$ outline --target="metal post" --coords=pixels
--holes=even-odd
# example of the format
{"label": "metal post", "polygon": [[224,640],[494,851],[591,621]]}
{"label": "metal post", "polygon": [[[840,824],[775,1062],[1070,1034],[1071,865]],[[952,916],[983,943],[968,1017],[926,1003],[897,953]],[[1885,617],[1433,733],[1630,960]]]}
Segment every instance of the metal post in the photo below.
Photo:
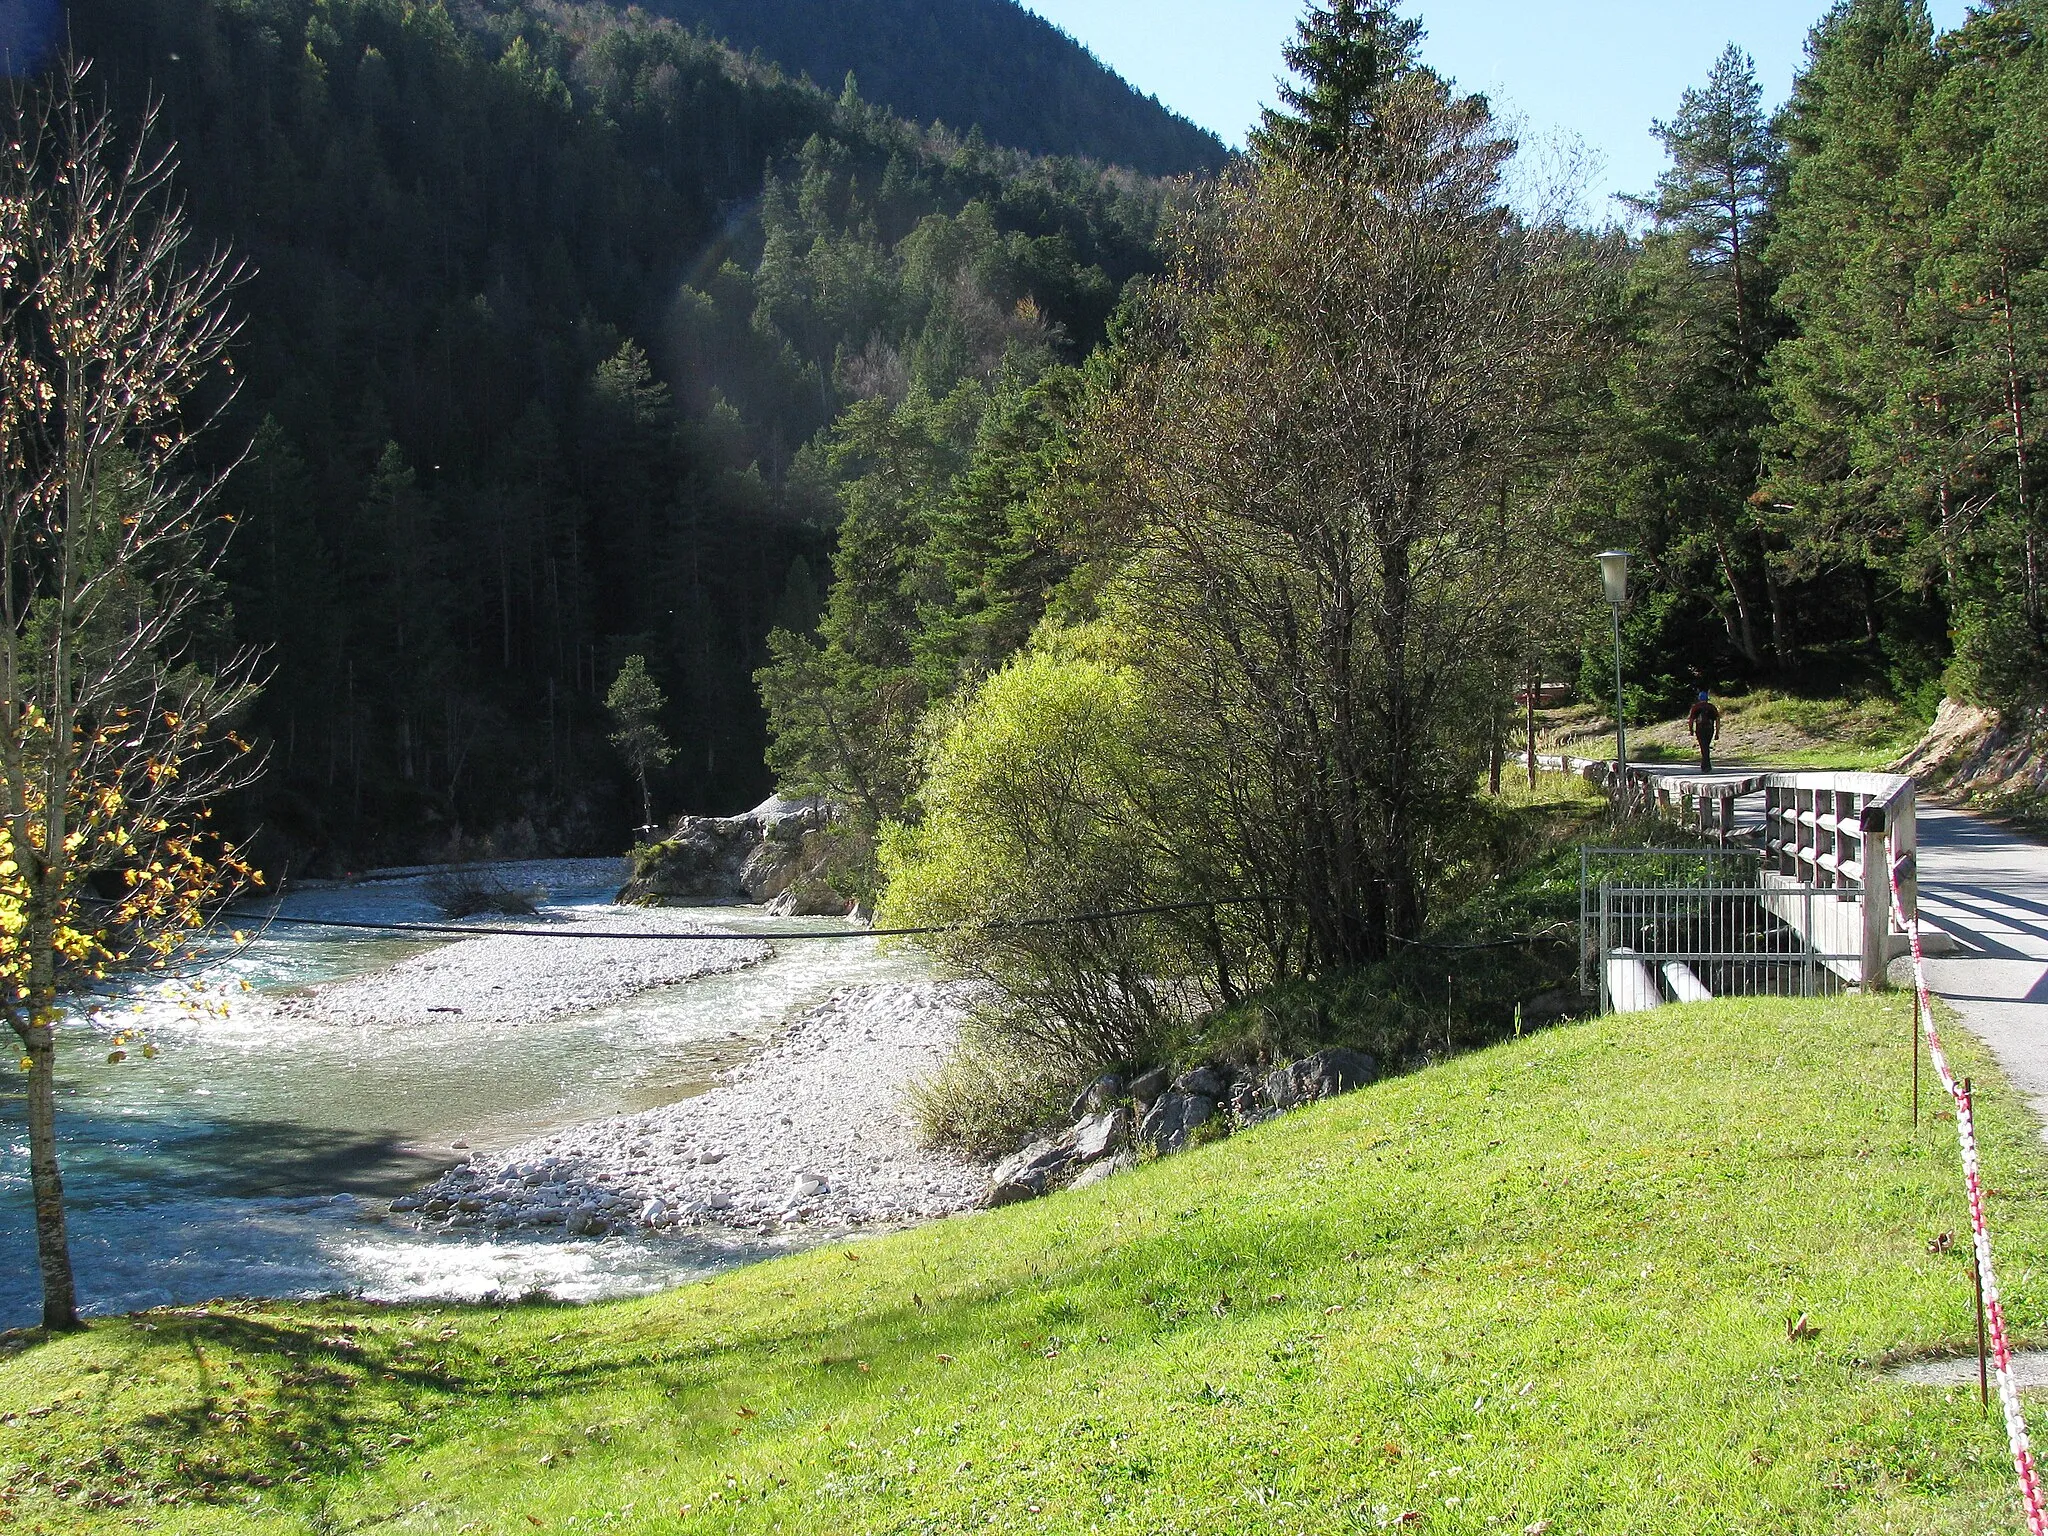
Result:
{"label": "metal post", "polygon": [[1590,865],[1590,855],[1588,846],[1581,844],[1581,893],[1579,927],[1579,992],[1582,997],[1589,992],[1588,947],[1591,937],[1589,929],[1589,895],[1588,880]]}
{"label": "metal post", "polygon": [[1623,814],[1626,814],[1628,759],[1624,713],[1623,670],[1620,621],[1621,605],[1611,603],[1617,712],[1616,719],[1617,751],[1616,770],[1617,792],[1622,797]]}
{"label": "metal post", "polygon": [[1802,892],[1804,922],[1803,926],[1801,995],[1810,998],[1818,995],[1814,942],[1813,891],[1810,887]]}

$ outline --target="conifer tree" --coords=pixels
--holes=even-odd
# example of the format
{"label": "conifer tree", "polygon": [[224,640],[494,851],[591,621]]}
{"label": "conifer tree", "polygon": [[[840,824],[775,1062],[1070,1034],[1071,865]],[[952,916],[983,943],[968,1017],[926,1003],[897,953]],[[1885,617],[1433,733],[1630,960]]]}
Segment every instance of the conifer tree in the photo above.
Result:
{"label": "conifer tree", "polygon": [[1318,0],[1297,25],[1295,39],[1283,48],[1285,63],[1299,82],[1281,81],[1279,92],[1285,110],[1264,109],[1261,126],[1251,134],[1254,150],[1267,158],[1338,155],[1349,151],[1355,136],[1376,134],[1378,104],[1392,80],[1417,67],[1416,50],[1425,33],[1421,21],[1403,17],[1392,0]]}
{"label": "conifer tree", "polygon": [[1652,198],[1630,200],[1654,216],[1660,229],[1683,236],[1694,259],[1715,267],[1729,286],[1737,340],[1746,381],[1753,381],[1762,354],[1756,287],[1762,264],[1762,231],[1771,214],[1783,174],[1783,149],[1762,106],[1761,88],[1750,57],[1731,42],[1720,55],[1705,86],[1685,91],[1676,118],[1653,126],[1671,159]]}
{"label": "conifer tree", "polygon": [[612,740],[636,778],[643,799],[643,826],[652,826],[650,775],[653,770],[669,762],[674,754],[660,726],[660,717],[666,706],[666,698],[648,670],[644,655],[627,656],[604,701],[615,726]]}

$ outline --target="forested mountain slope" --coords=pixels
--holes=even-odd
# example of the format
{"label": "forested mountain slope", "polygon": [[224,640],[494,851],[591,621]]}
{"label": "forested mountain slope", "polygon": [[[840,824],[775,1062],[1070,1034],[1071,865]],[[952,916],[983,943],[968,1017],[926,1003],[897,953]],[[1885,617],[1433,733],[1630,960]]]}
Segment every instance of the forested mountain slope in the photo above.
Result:
{"label": "forested mountain slope", "polygon": [[129,121],[156,94],[197,226],[246,261],[241,395],[214,451],[256,447],[228,491],[241,515],[228,591],[242,635],[271,645],[276,671],[253,723],[271,749],[271,773],[245,816],[275,839],[267,858],[318,852],[337,865],[447,851],[490,832],[501,846],[615,847],[636,815],[605,737],[601,697],[625,655],[645,654],[672,701],[666,725],[678,751],[655,808],[732,809],[767,791],[761,716],[749,679],[773,625],[809,626],[836,515],[832,470],[803,446],[854,399],[916,391],[944,394],[1080,354],[1100,335],[1124,281],[1150,268],[1164,189],[1131,173],[1021,156],[917,129],[852,97],[827,96],[660,20],[543,0],[514,11],[363,0],[75,0],[72,40]]}
{"label": "forested mountain slope", "polygon": [[1041,153],[1084,156],[1160,175],[1219,169],[1227,157],[1221,142],[1149,96],[1141,95],[1068,35],[1010,0],[652,0],[648,7],[835,88],[850,71],[865,95],[918,122],[940,121],[963,132],[976,125],[995,142]]}

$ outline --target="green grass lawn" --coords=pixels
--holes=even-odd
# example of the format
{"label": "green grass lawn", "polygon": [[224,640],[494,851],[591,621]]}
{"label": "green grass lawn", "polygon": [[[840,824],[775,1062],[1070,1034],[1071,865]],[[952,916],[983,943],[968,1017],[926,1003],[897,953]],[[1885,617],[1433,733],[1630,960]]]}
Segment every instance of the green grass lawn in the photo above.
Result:
{"label": "green grass lawn", "polygon": [[[247,1303],[153,1312],[0,1358],[0,1496],[17,1530],[302,1532],[1347,1532],[2014,1532],[2021,1529],[2000,1430],[1969,1393],[1892,1385],[1875,1368],[1896,1357],[1962,1350],[1973,1334],[1967,1257],[1928,1242],[1965,1224],[1952,1121],[1907,1124],[1907,1010],[1895,1000],[1713,1005],[1563,1027],[1459,1058],[1072,1194],[763,1265],[645,1301],[584,1308],[434,1309]],[[1998,1253],[2016,1327],[2038,1335],[2048,1303],[2048,1160],[2023,1109],[1974,1046],[1957,1041],[1961,1068],[1977,1076]]]}

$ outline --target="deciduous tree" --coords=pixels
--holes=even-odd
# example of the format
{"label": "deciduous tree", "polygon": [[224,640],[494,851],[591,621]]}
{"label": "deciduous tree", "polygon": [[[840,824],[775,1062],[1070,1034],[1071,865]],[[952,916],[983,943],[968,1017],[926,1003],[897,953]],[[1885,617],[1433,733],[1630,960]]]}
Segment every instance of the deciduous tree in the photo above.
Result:
{"label": "deciduous tree", "polygon": [[235,274],[225,257],[195,252],[171,190],[174,159],[151,146],[148,120],[127,137],[87,92],[83,69],[69,65],[8,97],[0,162],[0,1009],[20,1043],[27,1083],[30,1168],[46,1327],[78,1325],[56,1140],[55,1070],[61,988],[133,964],[169,964],[217,904],[250,873],[205,827],[213,799],[252,778],[253,761],[230,727],[253,693],[253,657],[222,648],[215,628],[223,522],[213,505],[217,481],[188,475],[186,449],[210,417],[194,400],[220,384],[234,325],[225,302]]}

